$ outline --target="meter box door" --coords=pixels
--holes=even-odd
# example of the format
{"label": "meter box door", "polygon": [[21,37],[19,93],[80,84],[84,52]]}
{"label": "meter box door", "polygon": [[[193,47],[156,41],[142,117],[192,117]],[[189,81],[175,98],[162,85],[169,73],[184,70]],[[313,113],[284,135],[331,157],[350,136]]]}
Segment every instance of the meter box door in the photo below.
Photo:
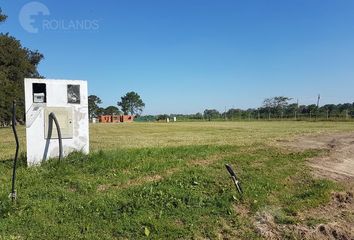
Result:
{"label": "meter box door", "polygon": [[59,153],[58,137],[57,132],[56,125],[51,122],[50,114],[54,113],[58,121],[62,136],[62,140],[64,156],[73,151],[80,151],[87,154],[89,151],[88,99],[87,82],[80,80],[33,79],[28,78],[24,80],[25,90],[26,122],[27,158],[28,165],[36,165],[47,159],[58,157]]}
{"label": "meter box door", "polygon": [[[73,109],[70,107],[46,107],[44,110],[44,134],[45,139],[48,139],[49,134],[51,139],[58,138],[56,125],[54,124],[53,123],[50,127],[51,122],[50,124],[51,119],[49,117],[50,113],[54,113],[58,121],[60,127],[61,133],[63,139],[72,139],[73,137]],[[52,130],[49,132],[50,128]]]}

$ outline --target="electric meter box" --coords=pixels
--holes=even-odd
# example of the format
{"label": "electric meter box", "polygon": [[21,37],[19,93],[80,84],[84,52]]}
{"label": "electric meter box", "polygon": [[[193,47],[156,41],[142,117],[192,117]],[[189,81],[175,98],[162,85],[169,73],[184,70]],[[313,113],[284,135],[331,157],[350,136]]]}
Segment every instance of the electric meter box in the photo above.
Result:
{"label": "electric meter box", "polygon": [[59,142],[56,125],[51,122],[50,114],[54,113],[59,124],[62,139],[63,155],[65,156],[74,151],[80,151],[86,154],[89,154],[89,129],[88,96],[87,82],[80,80],[33,79],[29,78],[24,79],[25,93],[26,123],[27,159],[28,165],[36,165],[50,158],[54,158],[59,156]]}

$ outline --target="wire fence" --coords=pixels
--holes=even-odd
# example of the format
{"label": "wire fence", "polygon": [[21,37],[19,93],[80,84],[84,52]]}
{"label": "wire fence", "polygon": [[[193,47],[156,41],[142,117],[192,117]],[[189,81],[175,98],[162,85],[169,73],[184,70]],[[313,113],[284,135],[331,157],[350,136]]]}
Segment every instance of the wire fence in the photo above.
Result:
{"label": "wire fence", "polygon": [[278,114],[270,113],[257,113],[251,112],[253,113],[229,116],[225,115],[220,117],[212,118],[214,117],[208,118],[204,118],[204,120],[227,120],[231,121],[244,120],[282,120],[305,121],[311,121],[315,120],[322,121],[349,121],[354,120],[354,114],[349,112],[341,113],[335,113],[335,114],[327,112],[323,113],[323,112],[318,113],[318,112],[301,113],[295,112],[290,114],[288,113],[282,113]]}
{"label": "wire fence", "polygon": [[252,111],[248,112],[244,111],[237,114],[232,115],[225,113],[220,114],[211,116],[201,115],[173,115],[177,117],[177,121],[248,121],[287,121],[285,120],[292,121],[354,121],[354,112],[347,111],[334,113],[329,112],[316,112],[300,113],[295,111],[292,113],[280,113],[264,112]]}

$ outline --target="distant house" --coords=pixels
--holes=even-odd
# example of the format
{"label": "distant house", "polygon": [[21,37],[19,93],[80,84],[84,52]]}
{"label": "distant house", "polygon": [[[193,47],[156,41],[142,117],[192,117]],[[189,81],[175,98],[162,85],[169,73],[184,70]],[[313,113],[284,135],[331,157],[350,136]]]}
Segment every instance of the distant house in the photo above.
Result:
{"label": "distant house", "polygon": [[134,120],[134,116],[132,115],[100,115],[98,118],[100,123],[118,123],[129,122],[133,122]]}

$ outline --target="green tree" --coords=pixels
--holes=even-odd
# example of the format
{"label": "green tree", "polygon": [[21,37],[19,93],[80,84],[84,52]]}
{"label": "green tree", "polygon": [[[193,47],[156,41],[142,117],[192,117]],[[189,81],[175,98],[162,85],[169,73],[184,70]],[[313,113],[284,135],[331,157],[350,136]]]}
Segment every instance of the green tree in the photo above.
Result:
{"label": "green tree", "polygon": [[294,104],[289,104],[285,109],[285,114],[288,116],[294,116],[295,112],[299,113],[299,107],[297,103],[292,103]]}
{"label": "green tree", "polygon": [[321,108],[325,110],[326,113],[328,113],[328,117],[330,117],[336,115],[338,113],[338,109],[337,105],[333,104],[327,104],[321,107]]}
{"label": "green tree", "polygon": [[96,116],[105,115],[105,108],[101,107],[99,107],[96,112]]}
{"label": "green tree", "polygon": [[119,110],[120,109],[114,106],[108,106],[106,109],[105,107],[104,114],[109,115],[120,115],[121,113],[121,111]]}
{"label": "green tree", "polygon": [[156,118],[157,121],[164,121],[168,118],[170,118],[170,116],[166,114],[160,114],[162,115],[158,115]]}
{"label": "green tree", "polygon": [[191,118],[196,119],[203,119],[203,114],[199,112],[197,113]]}
{"label": "green tree", "polygon": [[99,114],[99,108],[100,110],[99,104],[102,104],[102,102],[100,98],[95,95],[91,95],[89,96],[88,97],[88,103],[89,115],[90,119],[91,119],[98,116]]}
{"label": "green tree", "polygon": [[236,109],[232,108],[233,109],[229,109],[226,113],[227,118],[229,119],[238,118],[236,117],[240,118],[242,114],[242,111],[244,111],[240,109]]}
{"label": "green tree", "polygon": [[308,105],[307,108],[307,112],[312,114],[313,115],[317,112],[318,108],[316,104],[310,104],[312,105]]}
{"label": "green tree", "polygon": [[121,97],[121,101],[116,104],[119,106],[120,106],[124,114],[139,115],[141,114],[145,106],[145,104],[142,100],[140,96],[135,92],[128,92],[125,96]]}
{"label": "green tree", "polygon": [[345,103],[337,105],[337,109],[338,108],[340,112],[349,111],[350,111],[352,106],[351,105],[350,103]]}
{"label": "green tree", "polygon": [[265,109],[267,109],[269,113],[271,113],[275,114],[279,116],[284,113],[285,108],[288,106],[289,102],[292,98],[281,96],[276,96],[278,97],[268,98],[264,100],[262,108]]}
{"label": "green tree", "polygon": [[[37,70],[38,65],[43,58],[43,55],[37,51],[32,51],[26,48],[22,47],[20,41],[11,36],[7,33],[5,34],[1,33],[0,36],[0,109],[0,125],[6,125],[10,122],[12,101],[16,100],[18,105],[17,120],[24,123],[25,108],[24,107],[24,78],[41,78],[41,77]],[[0,22],[4,22],[7,18],[0,9]]]}
{"label": "green tree", "polygon": [[209,121],[214,118],[214,119],[216,118],[220,118],[221,114],[220,116],[219,110],[218,112],[216,109],[208,109],[204,110],[204,118],[209,120]]}
{"label": "green tree", "polygon": [[7,18],[8,17],[4,14],[3,13],[1,7],[0,9],[0,23],[5,21]]}

